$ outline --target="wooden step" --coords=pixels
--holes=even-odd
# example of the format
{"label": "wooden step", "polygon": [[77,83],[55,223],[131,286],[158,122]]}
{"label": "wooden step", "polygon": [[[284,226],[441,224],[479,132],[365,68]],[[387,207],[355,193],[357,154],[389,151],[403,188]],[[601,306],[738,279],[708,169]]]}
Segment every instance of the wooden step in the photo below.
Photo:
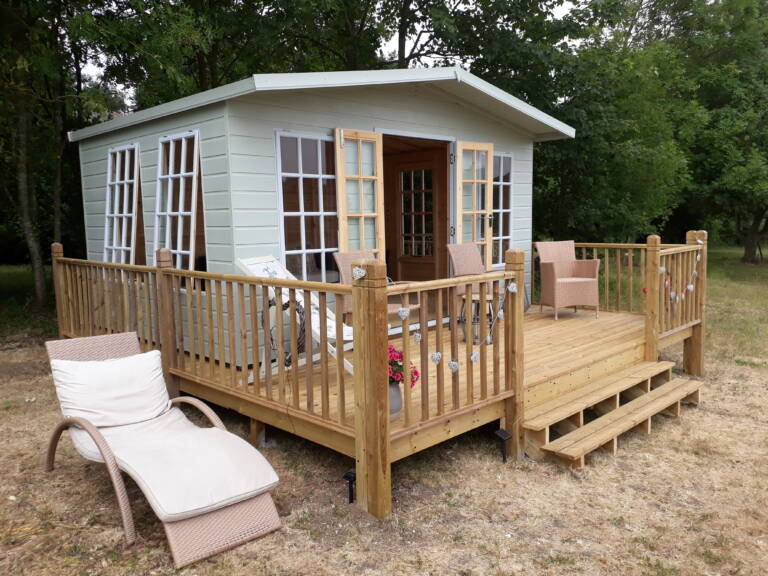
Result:
{"label": "wooden step", "polygon": [[577,414],[587,408],[595,405],[672,368],[674,362],[642,362],[613,373],[543,404],[527,410],[527,417],[523,427],[529,430],[542,430],[548,426]]}
{"label": "wooden step", "polygon": [[561,457],[571,460],[576,460],[610,442],[617,437],[646,421],[654,415],[667,409],[699,389],[701,382],[679,377],[667,382],[638,398],[612,411],[582,427],[543,446],[543,450],[554,453]]}

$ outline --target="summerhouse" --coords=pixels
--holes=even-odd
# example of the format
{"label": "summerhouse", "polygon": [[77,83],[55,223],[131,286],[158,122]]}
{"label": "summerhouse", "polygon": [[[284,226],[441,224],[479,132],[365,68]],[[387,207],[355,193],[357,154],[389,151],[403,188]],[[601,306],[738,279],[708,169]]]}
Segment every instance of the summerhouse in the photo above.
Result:
{"label": "summerhouse", "polygon": [[[357,499],[370,513],[383,517],[391,511],[391,463],[473,429],[492,424],[504,454],[555,460],[578,468],[594,450],[617,450],[619,436],[633,430],[648,434],[657,413],[679,414],[683,402],[698,403],[700,381],[672,374],[673,363],[660,357],[660,350],[683,343],[684,370],[694,377],[703,373],[707,232],[690,230],[683,244],[663,244],[657,235],[642,243],[567,243],[540,247],[541,274],[532,269],[532,175],[534,143],[575,137],[574,129],[459,68],[260,75],[76,131],[69,138],[79,143],[88,256],[85,260],[65,257],[62,245],[53,245],[52,261],[60,337],[134,331],[143,350],[160,349],[168,389],[192,394],[250,417],[252,441],[257,441],[267,425],[288,431],[355,459]],[[557,316],[537,305],[526,311],[525,300],[549,302],[553,270],[574,270],[557,281],[561,290],[588,280],[590,299]]]}
{"label": "summerhouse", "polygon": [[427,280],[448,276],[447,243],[471,241],[482,245],[488,267],[502,267],[505,249],[523,249],[530,266],[533,142],[574,137],[574,129],[460,68],[421,69],[255,75],[244,80],[72,132],[69,139],[79,143],[88,259],[122,263],[152,263],[156,249],[170,248],[177,267],[223,273],[234,272],[236,259],[274,254],[300,280],[339,281],[331,252],[370,248],[386,265],[394,280]]}

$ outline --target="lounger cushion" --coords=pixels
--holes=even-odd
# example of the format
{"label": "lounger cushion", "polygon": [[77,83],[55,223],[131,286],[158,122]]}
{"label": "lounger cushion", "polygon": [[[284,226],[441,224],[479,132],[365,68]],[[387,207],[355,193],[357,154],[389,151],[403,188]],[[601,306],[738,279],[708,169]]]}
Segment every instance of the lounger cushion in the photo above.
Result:
{"label": "lounger cushion", "polygon": [[[119,467],[133,478],[142,490],[151,506],[162,522],[172,522],[192,517],[242,501],[270,490],[278,483],[277,474],[263,456],[244,439],[218,428],[201,428],[189,421],[180,409],[174,407],[166,413],[153,420],[132,425],[100,429],[117,459]],[[84,457],[96,461],[102,461],[98,450],[86,432],[70,427],[70,434],[77,449]]]}
{"label": "lounger cushion", "polygon": [[82,417],[98,427],[127,425],[156,418],[170,409],[170,403],[162,371],[161,356],[159,350],[146,353],[102,361],[89,361],[51,360],[52,373],[62,412],[67,417]]}

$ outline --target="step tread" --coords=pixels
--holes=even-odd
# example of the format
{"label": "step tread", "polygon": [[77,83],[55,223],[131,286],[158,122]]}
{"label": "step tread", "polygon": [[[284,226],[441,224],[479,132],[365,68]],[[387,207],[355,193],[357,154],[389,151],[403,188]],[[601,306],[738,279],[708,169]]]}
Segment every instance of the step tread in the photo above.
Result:
{"label": "step tread", "polygon": [[700,388],[701,382],[684,378],[676,378],[666,383],[578,429],[544,446],[543,449],[573,459],[580,457],[596,449],[613,438],[629,430]]}
{"label": "step tread", "polygon": [[532,415],[524,422],[524,428],[532,430],[541,430],[549,425],[562,420],[637,384],[645,380],[672,368],[675,363],[663,361],[664,362],[642,362],[628,367],[601,378],[590,384],[579,388],[534,408],[528,411]]}

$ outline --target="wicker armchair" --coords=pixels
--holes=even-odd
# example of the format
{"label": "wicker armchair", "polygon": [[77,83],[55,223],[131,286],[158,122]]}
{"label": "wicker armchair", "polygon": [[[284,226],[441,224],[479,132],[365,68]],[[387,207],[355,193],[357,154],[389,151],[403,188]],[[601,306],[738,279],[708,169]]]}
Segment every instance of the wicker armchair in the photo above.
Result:
{"label": "wicker armchair", "polygon": [[541,270],[541,286],[540,303],[542,311],[544,305],[553,306],[556,321],[559,308],[573,306],[575,312],[578,306],[594,307],[596,318],[599,310],[599,290],[598,277],[600,260],[577,260],[575,256],[575,245],[573,241],[560,241],[558,242],[540,242],[534,243],[539,254]]}

